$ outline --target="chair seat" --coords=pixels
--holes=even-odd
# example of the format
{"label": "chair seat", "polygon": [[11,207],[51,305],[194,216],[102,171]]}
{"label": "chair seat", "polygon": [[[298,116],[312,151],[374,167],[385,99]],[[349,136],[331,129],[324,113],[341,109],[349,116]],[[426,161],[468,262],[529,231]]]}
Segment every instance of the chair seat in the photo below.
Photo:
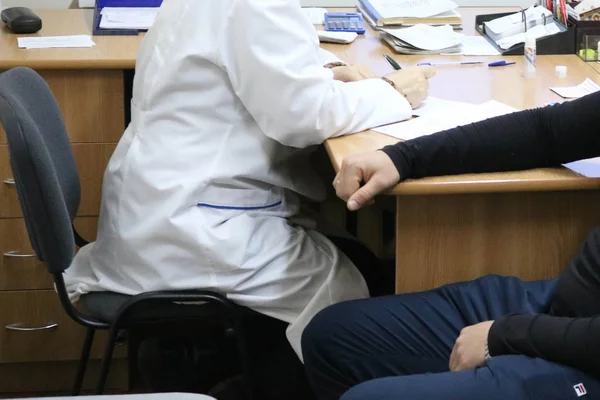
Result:
{"label": "chair seat", "polygon": [[[223,308],[217,304],[209,303],[186,303],[182,304],[164,300],[154,300],[150,301],[146,301],[136,306],[132,311],[131,320],[140,321],[146,321],[172,319],[181,319],[211,317],[216,315],[223,314]],[[81,296],[80,302],[87,312],[96,318],[108,323],[114,321],[122,307],[134,296],[111,292],[92,292]],[[238,307],[246,313],[255,313],[243,307],[242,307]]]}

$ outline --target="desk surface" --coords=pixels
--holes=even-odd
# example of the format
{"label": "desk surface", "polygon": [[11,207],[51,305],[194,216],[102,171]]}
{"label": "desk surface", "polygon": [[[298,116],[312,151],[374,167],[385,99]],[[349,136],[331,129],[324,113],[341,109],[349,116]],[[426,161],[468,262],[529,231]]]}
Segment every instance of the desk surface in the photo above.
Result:
{"label": "desk surface", "polygon": [[75,10],[38,10],[34,11],[43,19],[43,28],[40,32],[30,35],[15,35],[0,23],[0,69],[6,69],[18,66],[25,66],[36,69],[127,69],[134,68],[139,46],[144,35],[135,36],[94,36],[93,40],[97,45],[91,48],[41,49],[19,49],[17,45],[17,37],[26,36],[52,36],[86,34],[91,35],[92,30],[93,10]]}
{"label": "desk surface", "polygon": [[[378,74],[391,73],[391,68],[380,54],[385,53],[393,56],[402,66],[411,66],[423,61],[438,61],[480,59],[488,61],[505,59],[518,62],[513,66],[494,68],[476,66],[438,67],[436,76],[430,80],[430,95],[444,99],[479,103],[494,99],[519,109],[532,108],[551,102],[556,102],[564,100],[547,88],[554,86],[568,86],[580,84],[587,76],[600,85],[600,76],[575,55],[537,56],[537,79],[526,79],[522,76],[524,69],[523,56],[502,57],[498,56],[467,57],[463,56],[427,56],[399,55],[380,40],[374,31],[370,30],[349,46],[339,45],[325,46],[348,62],[368,64]],[[550,168],[504,173],[492,173],[437,177],[408,181],[395,187],[389,194],[436,194],[531,191],[590,189],[600,188],[600,180],[582,177],[565,168]],[[327,140],[326,147],[336,170],[346,156],[375,149],[398,142],[395,138],[373,132],[365,132],[358,134]],[[474,18],[476,14],[490,12],[490,9],[472,8],[462,8],[465,35],[475,35]],[[568,67],[568,77],[560,80],[554,76],[555,65],[564,65]],[[492,12],[510,11],[511,9],[495,8]]]}
{"label": "desk surface", "polygon": [[600,73],[600,62],[591,62],[587,64],[590,66],[599,73]]}

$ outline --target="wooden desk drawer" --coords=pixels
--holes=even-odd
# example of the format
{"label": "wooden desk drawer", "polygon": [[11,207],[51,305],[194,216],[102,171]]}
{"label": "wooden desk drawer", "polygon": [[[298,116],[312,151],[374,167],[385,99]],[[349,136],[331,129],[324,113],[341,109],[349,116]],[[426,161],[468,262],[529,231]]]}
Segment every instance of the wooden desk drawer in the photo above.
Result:
{"label": "wooden desk drawer", "polygon": [[[78,211],[78,215],[85,216],[97,216],[99,213],[101,194],[102,179],[107,164],[115,148],[116,144],[104,144],[96,143],[94,144],[75,144],[72,146],[73,152],[79,172],[80,177],[82,194],[81,205]],[[8,218],[21,217],[22,214],[14,183],[10,166],[8,147],[2,144],[0,147],[0,182],[0,218]]]}
{"label": "wooden desk drawer", "polygon": [[[37,260],[31,248],[24,221],[21,217],[12,219],[0,219],[0,290],[53,289],[52,280],[43,263]],[[76,230],[87,240],[95,240],[97,228],[97,217],[82,217],[75,220]],[[0,309],[6,306],[0,303]]]}
{"label": "wooden desk drawer", "polygon": [[[71,142],[78,143],[116,143],[122,135],[125,128],[125,108],[124,79],[123,70],[83,70],[66,69],[62,70],[42,70],[36,71],[45,79],[58,103]],[[3,131],[0,126],[0,143],[6,143],[6,139]]]}
{"label": "wooden desk drawer", "polygon": [[[2,311],[0,315],[0,363],[54,361],[79,359],[81,348],[85,334],[85,328],[70,320],[60,304],[57,294],[52,290],[41,290],[37,291],[10,291],[0,292],[0,307]],[[98,332],[95,339],[91,357],[99,359],[106,341],[106,332]],[[123,357],[126,353],[124,347],[119,345],[115,356]],[[30,330],[17,330],[26,328]]]}

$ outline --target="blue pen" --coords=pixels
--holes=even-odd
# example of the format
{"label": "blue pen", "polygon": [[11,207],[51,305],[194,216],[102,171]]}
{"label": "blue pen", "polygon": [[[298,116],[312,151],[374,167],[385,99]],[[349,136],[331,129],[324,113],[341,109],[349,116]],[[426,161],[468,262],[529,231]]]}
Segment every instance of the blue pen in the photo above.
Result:
{"label": "blue pen", "polygon": [[488,64],[489,68],[490,67],[507,66],[508,65],[516,64],[516,62],[507,62],[503,60],[501,61],[493,62]]}

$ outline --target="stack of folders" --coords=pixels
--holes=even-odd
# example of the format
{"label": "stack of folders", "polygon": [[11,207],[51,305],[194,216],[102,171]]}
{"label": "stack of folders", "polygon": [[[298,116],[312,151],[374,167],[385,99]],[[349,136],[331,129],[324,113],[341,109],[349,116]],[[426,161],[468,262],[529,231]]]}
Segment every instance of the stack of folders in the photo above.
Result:
{"label": "stack of folders", "polygon": [[526,36],[532,36],[537,39],[557,33],[562,31],[553,17],[553,13],[544,7],[540,6],[534,6],[520,12],[502,17],[485,23],[485,32],[500,48],[507,49],[517,44],[525,41]]}
{"label": "stack of folders", "polygon": [[365,20],[375,29],[386,28],[396,28],[412,26],[419,24],[426,24],[435,26],[440,25],[449,25],[456,29],[462,29],[462,20],[460,15],[457,11],[458,5],[451,0],[358,0],[357,8],[363,15]]}
{"label": "stack of folders", "polygon": [[441,26],[419,25],[406,28],[385,28],[381,29],[380,34],[381,38],[387,42],[396,52],[403,54],[447,54],[460,53],[463,35],[454,31],[452,27],[448,25]]}

